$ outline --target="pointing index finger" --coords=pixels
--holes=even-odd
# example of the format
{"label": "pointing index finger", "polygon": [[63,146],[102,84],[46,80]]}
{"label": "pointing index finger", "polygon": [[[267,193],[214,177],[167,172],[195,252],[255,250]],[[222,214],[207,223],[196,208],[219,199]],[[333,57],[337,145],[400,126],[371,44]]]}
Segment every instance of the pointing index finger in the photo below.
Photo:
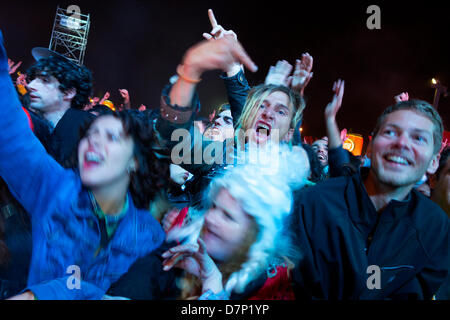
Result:
{"label": "pointing index finger", "polygon": [[209,9],[208,11],[208,15],[212,28],[214,29],[218,24],[215,17],[212,9]]}

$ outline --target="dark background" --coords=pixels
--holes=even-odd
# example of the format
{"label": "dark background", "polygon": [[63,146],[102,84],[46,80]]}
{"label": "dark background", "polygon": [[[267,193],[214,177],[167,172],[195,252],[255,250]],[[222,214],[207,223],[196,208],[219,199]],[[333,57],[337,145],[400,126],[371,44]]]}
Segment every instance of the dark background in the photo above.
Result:
{"label": "dark background", "polygon": [[[91,25],[84,64],[92,70],[95,78],[94,93],[101,98],[106,91],[111,91],[111,98],[117,105],[122,101],[117,89],[124,88],[129,89],[132,105],[137,107],[142,103],[149,107],[158,107],[161,90],[175,70],[186,49],[202,39],[202,33],[211,31],[207,13],[208,7],[213,9],[219,24],[236,32],[239,39],[259,68],[257,73],[246,72],[250,85],[262,83],[269,67],[282,58],[292,63],[306,51],[314,57],[313,77],[306,91],[308,102],[304,115],[303,134],[319,137],[325,134],[323,111],[332,96],[332,83],[340,77],[346,82],[343,106],[338,116],[339,127],[368,136],[383,108],[393,103],[393,96],[406,90],[413,97],[433,102],[434,90],[430,85],[431,78],[435,77],[450,88],[449,9],[442,4],[431,1],[398,1],[394,3],[350,2],[329,3],[321,1],[190,1],[69,1],[1,2],[0,28],[3,32],[9,56],[15,61],[23,60],[22,72],[34,62],[30,52],[33,47],[48,47],[57,5],[66,8],[71,4],[79,5],[82,14],[91,14]],[[226,95],[218,72],[208,72],[199,86],[199,92],[202,103],[202,115],[207,115],[213,107],[226,101]],[[370,30],[365,26],[369,15],[365,12],[370,4],[377,4],[381,9],[381,30]],[[440,97],[439,111],[448,130],[450,98]]]}

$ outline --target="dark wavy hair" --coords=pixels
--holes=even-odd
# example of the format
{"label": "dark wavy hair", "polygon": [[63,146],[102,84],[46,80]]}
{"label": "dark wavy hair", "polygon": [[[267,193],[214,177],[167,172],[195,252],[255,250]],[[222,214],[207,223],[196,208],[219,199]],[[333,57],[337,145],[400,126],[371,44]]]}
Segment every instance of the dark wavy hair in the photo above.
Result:
{"label": "dark wavy hair", "polygon": [[301,143],[301,145],[306,152],[307,153],[310,164],[310,169],[311,173],[310,180],[315,183],[325,180],[327,176],[324,171],[324,168],[320,162],[317,154],[314,150],[310,145],[305,143]]}
{"label": "dark wavy hair", "polygon": [[[138,164],[137,171],[130,173],[130,184],[129,188],[135,207],[143,209],[148,209],[152,200],[159,194],[167,190],[170,176],[169,171],[169,162],[163,159],[158,159],[154,152],[152,145],[154,141],[154,133],[152,127],[144,118],[137,116],[134,112],[121,111],[119,112],[114,112],[98,116],[87,123],[80,129],[80,140],[85,137],[88,130],[92,124],[97,118],[107,116],[112,116],[120,120],[123,126],[125,134],[133,138],[134,146],[133,154]],[[69,161],[65,166],[78,171],[78,148],[75,148]]]}
{"label": "dark wavy hair", "polygon": [[76,89],[76,94],[71,103],[71,107],[78,109],[82,109],[87,104],[92,93],[93,81],[91,72],[85,67],[76,65],[73,63],[62,57],[56,56],[51,56],[51,57],[40,59],[26,71],[29,81],[31,81],[36,78],[48,78],[52,76],[56,78],[60,84],[59,88],[62,92],[66,92],[71,89]]}

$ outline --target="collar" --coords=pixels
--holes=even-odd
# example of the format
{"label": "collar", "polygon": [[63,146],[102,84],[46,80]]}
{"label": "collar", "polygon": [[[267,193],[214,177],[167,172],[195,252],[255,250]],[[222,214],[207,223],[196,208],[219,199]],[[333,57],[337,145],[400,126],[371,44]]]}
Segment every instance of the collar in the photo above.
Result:
{"label": "collar", "polygon": [[119,220],[125,216],[128,211],[129,207],[129,198],[128,193],[127,193],[124,205],[121,210],[121,211],[115,214],[111,215],[105,214],[100,207],[97,202],[92,192],[89,189],[88,193],[91,203],[94,212],[99,219],[104,219],[108,223],[118,222]]}

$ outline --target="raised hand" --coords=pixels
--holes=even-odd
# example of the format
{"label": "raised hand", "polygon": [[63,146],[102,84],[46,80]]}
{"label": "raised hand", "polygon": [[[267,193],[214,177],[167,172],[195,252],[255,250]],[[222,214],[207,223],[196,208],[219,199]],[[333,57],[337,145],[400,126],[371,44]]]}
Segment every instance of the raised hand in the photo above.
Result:
{"label": "raised hand", "polygon": [[333,85],[333,90],[334,94],[331,102],[326,106],[325,111],[325,120],[328,139],[328,148],[333,149],[341,146],[343,142],[342,139],[344,135],[343,132],[340,132],[336,121],[336,115],[340,108],[342,104],[345,82],[339,79]]}
{"label": "raised hand", "polygon": [[119,92],[122,97],[124,100],[122,107],[125,109],[131,109],[130,97],[129,94],[128,90],[124,89],[119,89]]}
{"label": "raised hand", "polygon": [[297,91],[302,95],[304,94],[304,90],[313,76],[312,68],[313,66],[313,58],[308,52],[302,55],[301,60],[297,59],[294,71],[293,76],[289,79],[291,88]]}
{"label": "raised hand", "polygon": [[203,292],[209,289],[216,293],[223,290],[222,279],[222,275],[217,266],[206,251],[205,243],[199,238],[196,244],[183,244],[172,248],[162,254],[162,256],[165,260],[163,262],[163,270],[167,271],[174,267],[180,268],[197,277],[202,281],[203,287]]}
{"label": "raised hand", "polygon": [[271,84],[276,85],[280,85],[288,87],[289,85],[289,76],[293,68],[291,64],[284,60],[280,61],[278,61],[276,65],[269,68],[269,71],[265,79],[265,83],[266,85]]}
{"label": "raised hand", "polygon": [[[212,9],[209,9],[208,12],[209,21],[210,21],[212,29],[210,33],[203,33],[203,37],[207,40],[213,40],[220,39],[224,37],[228,37],[233,40],[237,41],[237,36],[235,32],[231,30],[225,30],[222,26],[218,24]],[[234,62],[228,66],[227,70],[225,70],[229,78],[230,77],[235,75],[242,69],[242,64]]]}
{"label": "raised hand", "polygon": [[251,71],[256,73],[257,67],[245,51],[241,44],[238,41],[232,40],[228,37],[223,37],[212,41],[204,41],[190,48],[186,53],[183,60],[183,64],[185,75],[189,76],[192,79],[199,79],[202,73],[209,70],[222,70],[226,72],[231,64],[235,63],[241,63]]}
{"label": "raised hand", "polygon": [[17,77],[16,81],[16,85],[18,86],[22,86],[26,87],[27,85],[26,76],[27,78],[26,74],[21,74]]}
{"label": "raised hand", "polygon": [[344,93],[345,81],[338,79],[333,85],[333,90],[334,94],[332,100],[327,106],[325,110],[325,118],[330,119],[335,119],[336,115],[340,108],[342,104],[343,95]]}
{"label": "raised hand", "polygon": [[8,59],[9,73],[10,75],[15,73],[18,68],[22,63],[22,61],[20,61],[16,64],[13,63],[15,62],[10,59]]}
{"label": "raised hand", "polygon": [[145,111],[147,109],[145,105],[141,104],[138,110],[141,111]]}
{"label": "raised hand", "polygon": [[100,105],[110,97],[110,93],[108,92],[107,91],[103,97],[99,102]]}
{"label": "raised hand", "polygon": [[347,129],[345,128],[341,130],[340,135],[340,137],[343,144],[348,138],[349,137],[347,133]]}
{"label": "raised hand", "polygon": [[128,90],[124,89],[119,89],[119,92],[123,99],[125,100],[129,100],[129,94]]}
{"label": "raised hand", "polygon": [[208,33],[203,33],[203,37],[207,40],[219,39],[226,36],[231,38],[237,41],[237,37],[236,33],[231,30],[225,30],[222,26],[218,24],[212,9],[208,9],[208,16],[211,24],[212,30]]}
{"label": "raised hand", "polygon": [[404,101],[408,101],[409,100],[409,96],[408,92],[403,92],[400,94],[395,96],[394,99],[396,103],[397,103]]}

